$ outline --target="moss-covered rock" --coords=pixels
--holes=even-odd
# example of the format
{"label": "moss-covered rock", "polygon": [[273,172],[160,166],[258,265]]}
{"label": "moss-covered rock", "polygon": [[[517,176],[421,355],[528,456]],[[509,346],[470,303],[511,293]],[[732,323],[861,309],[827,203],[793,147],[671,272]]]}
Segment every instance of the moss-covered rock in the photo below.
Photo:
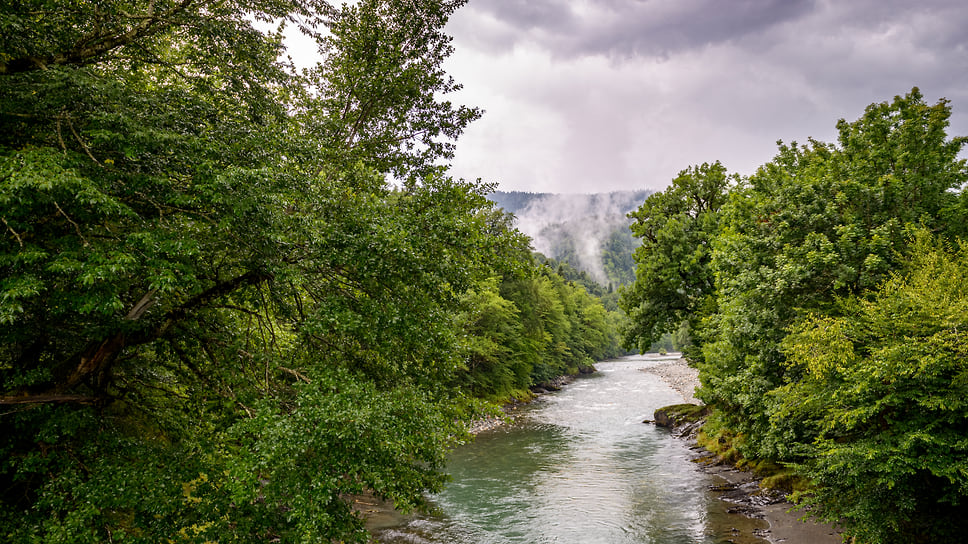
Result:
{"label": "moss-covered rock", "polygon": [[668,406],[657,409],[654,413],[654,423],[659,426],[673,428],[685,424],[698,422],[706,417],[709,413],[709,408],[704,405],[691,404],[687,403]]}
{"label": "moss-covered rock", "polygon": [[654,413],[654,421],[650,421],[658,426],[668,428],[675,434],[680,437],[691,436],[698,432],[709,413],[709,409],[706,405],[688,404],[678,404],[659,408]]}

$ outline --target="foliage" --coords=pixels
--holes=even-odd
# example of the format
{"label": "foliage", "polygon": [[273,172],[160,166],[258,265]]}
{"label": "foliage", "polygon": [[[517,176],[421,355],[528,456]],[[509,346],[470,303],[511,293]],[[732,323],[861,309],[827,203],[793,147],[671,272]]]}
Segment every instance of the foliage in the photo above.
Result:
{"label": "foliage", "polygon": [[958,156],[968,139],[945,134],[951,113],[947,100],[929,106],[916,88],[890,102],[871,105],[856,122],[838,121],[838,143],[779,144],[777,157],[734,186],[720,185],[718,211],[708,214],[706,227],[694,220],[700,213],[680,214],[690,195],[677,190],[701,178],[702,170],[686,170],[668,191],[652,196],[637,213],[636,234],[643,237],[636,284],[622,294],[632,322],[632,340],[652,340],[684,323],[702,348],[689,354],[700,370],[700,398],[716,409],[706,425],[704,440],[733,460],[756,459],[797,469],[797,474],[778,474],[785,482],[808,476],[814,487],[798,497],[821,517],[838,523],[864,543],[957,541],[965,528],[961,515],[966,494],[964,382],[963,301],[965,278],[963,241],[953,253],[943,245],[965,235],[967,163]]}
{"label": "foliage", "polygon": [[963,511],[968,490],[968,320],[968,246],[950,251],[922,230],[903,273],[896,273],[870,297],[857,297],[845,302],[843,316],[814,316],[801,321],[783,343],[783,351],[801,379],[771,393],[781,401],[772,421],[792,421],[811,430],[813,440],[805,444],[803,469],[818,485],[816,491],[801,498],[819,515],[833,521],[844,520],[864,542],[952,542],[960,539],[966,529]]}
{"label": "foliage", "polygon": [[328,165],[350,166],[360,161],[402,179],[412,175],[423,177],[433,173],[439,161],[453,158],[454,141],[472,121],[480,117],[481,109],[455,105],[439,98],[462,88],[443,71],[442,62],[452,53],[451,38],[442,31],[448,19],[467,0],[440,0],[415,2],[407,0],[363,0],[336,10],[328,7],[327,34],[321,38],[320,48],[325,60],[307,74],[311,81],[319,81],[319,97],[306,97],[299,117],[309,132],[323,143],[320,159]]}
{"label": "foliage", "polygon": [[714,278],[711,266],[713,238],[719,234],[719,210],[725,201],[728,188],[736,179],[727,175],[725,168],[718,162],[689,168],[680,172],[667,190],[652,194],[637,210],[628,215],[634,220],[630,230],[643,241],[633,255],[637,264],[635,283],[622,291],[620,304],[630,317],[631,326],[627,333],[626,342],[644,351],[662,338],[663,334],[676,331],[687,321],[695,329],[701,317],[708,312],[714,292]]}
{"label": "foliage", "polygon": [[722,234],[715,239],[712,265],[716,273],[719,312],[706,322],[711,332],[703,350],[703,399],[726,409],[738,431],[749,435],[748,456],[796,460],[803,430],[792,426],[782,431],[768,422],[775,409],[770,391],[797,377],[785,363],[779,346],[790,325],[809,312],[837,312],[834,300],[877,286],[903,259],[914,222],[931,229],[945,230],[944,212],[957,197],[951,190],[959,187],[968,177],[965,161],[957,157],[965,139],[947,139],[945,132],[951,109],[944,100],[932,106],[926,104],[917,89],[891,103],[871,105],[857,122],[839,121],[839,146],[813,141],[809,146],[781,145],[779,154],[733,191],[722,211]]}
{"label": "foliage", "polygon": [[[451,153],[451,141],[477,113],[441,100],[455,86],[439,68],[450,49],[442,25],[461,2],[363,1],[339,9],[316,1],[118,2],[90,6],[67,2],[5,3],[0,32],[0,330],[0,536],[17,542],[322,541],[366,539],[346,497],[367,490],[407,508],[420,504],[423,491],[437,489],[447,449],[463,438],[464,399],[453,385],[464,362],[455,319],[467,291],[495,275],[520,273],[526,267],[527,242],[484,197],[490,188],[447,178],[438,163]],[[252,20],[295,24],[319,41],[326,60],[315,69],[300,75],[280,60],[279,36],[255,31]]]}
{"label": "foliage", "polygon": [[463,371],[457,380],[476,396],[506,399],[514,395],[516,391],[526,390],[531,384],[531,359],[527,354],[530,344],[525,340],[517,306],[499,294],[499,278],[493,276],[464,293],[462,300],[463,312],[458,315],[459,327],[464,332],[462,342],[466,360]]}
{"label": "foliage", "polygon": [[596,361],[624,354],[619,345],[618,326],[623,318],[620,313],[607,311],[598,298],[590,294],[582,287],[567,281],[547,267],[541,266],[529,275],[518,277],[506,277],[500,286],[500,296],[511,302],[518,311],[518,319],[521,325],[520,335],[514,342],[516,358],[521,358],[529,373],[529,385],[541,383],[566,374],[573,374],[590,367]]}

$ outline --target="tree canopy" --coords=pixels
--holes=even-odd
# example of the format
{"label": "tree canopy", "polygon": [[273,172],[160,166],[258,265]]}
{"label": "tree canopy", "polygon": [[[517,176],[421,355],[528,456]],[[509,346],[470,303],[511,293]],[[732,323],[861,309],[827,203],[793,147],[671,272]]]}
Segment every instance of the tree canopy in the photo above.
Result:
{"label": "tree canopy", "polygon": [[968,139],[946,135],[951,110],[947,100],[928,105],[917,88],[889,102],[872,104],[856,122],[839,121],[836,145],[813,140],[804,145],[779,143],[778,155],[750,176],[715,186],[717,198],[705,224],[697,222],[704,209],[686,213],[694,199],[682,186],[694,184],[702,169],[685,170],[667,191],[652,196],[636,213],[635,233],[643,239],[636,284],[622,295],[632,321],[630,339],[644,343],[688,320],[697,347],[688,354],[700,371],[700,398],[715,407],[717,422],[731,429],[743,454],[790,464],[815,483],[800,499],[814,506],[813,513],[842,524],[865,542],[914,542],[943,540],[964,526],[959,510],[968,494],[961,459],[968,412],[954,399],[963,392],[964,362],[951,312],[958,308],[959,261],[942,248],[965,234],[967,165],[959,155]]}
{"label": "tree canopy", "polygon": [[955,250],[922,231],[916,237],[908,261],[869,297],[852,297],[842,302],[844,309],[838,316],[818,315],[801,320],[780,345],[791,369],[803,377],[771,393],[781,403],[771,417],[784,430],[794,422],[806,428],[812,440],[802,443],[802,470],[819,484],[819,491],[802,497],[816,512],[833,520],[846,519],[863,541],[888,542],[903,534],[915,541],[952,542],[959,540],[967,528],[962,514],[968,489],[968,367],[965,363],[968,347],[968,253],[962,241]]}
{"label": "tree canopy", "polygon": [[724,166],[717,162],[689,168],[680,172],[667,190],[650,195],[641,207],[629,214],[632,233],[643,241],[633,254],[637,264],[635,282],[622,292],[621,305],[631,318],[627,341],[644,351],[666,333],[676,331],[685,323],[695,328],[712,299],[715,279],[711,265],[713,238],[719,233],[719,212],[726,199],[728,188],[737,180],[728,175]]}

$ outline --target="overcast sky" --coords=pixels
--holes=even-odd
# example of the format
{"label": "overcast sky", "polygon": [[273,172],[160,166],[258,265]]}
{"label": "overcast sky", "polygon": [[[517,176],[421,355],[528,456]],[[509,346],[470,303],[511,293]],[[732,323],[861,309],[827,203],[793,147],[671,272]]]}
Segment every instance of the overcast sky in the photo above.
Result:
{"label": "overcast sky", "polygon": [[545,192],[591,192],[665,188],[678,171],[694,164],[719,160],[731,171],[746,175],[775,155],[777,140],[805,142],[808,136],[833,143],[837,119],[856,120],[869,103],[888,101],[917,85],[931,104],[945,96],[955,110],[949,135],[968,135],[968,4],[963,0],[472,0],[453,17],[448,27],[457,50],[445,67],[465,88],[451,100],[484,108],[487,113],[461,137],[452,172],[455,176],[500,183],[500,189]]}

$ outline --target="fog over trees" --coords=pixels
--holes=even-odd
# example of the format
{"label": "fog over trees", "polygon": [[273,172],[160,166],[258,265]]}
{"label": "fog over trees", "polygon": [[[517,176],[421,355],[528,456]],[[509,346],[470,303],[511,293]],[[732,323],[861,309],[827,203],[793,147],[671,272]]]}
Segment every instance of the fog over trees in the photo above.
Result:
{"label": "fog over trees", "polygon": [[626,215],[640,205],[650,191],[643,190],[588,194],[568,194],[495,191],[487,196],[501,208],[515,216],[515,225],[523,232],[531,237],[534,249],[541,254],[585,272],[596,282],[616,287],[630,283],[634,278],[634,263],[630,257],[638,244],[629,231],[630,220]]}

